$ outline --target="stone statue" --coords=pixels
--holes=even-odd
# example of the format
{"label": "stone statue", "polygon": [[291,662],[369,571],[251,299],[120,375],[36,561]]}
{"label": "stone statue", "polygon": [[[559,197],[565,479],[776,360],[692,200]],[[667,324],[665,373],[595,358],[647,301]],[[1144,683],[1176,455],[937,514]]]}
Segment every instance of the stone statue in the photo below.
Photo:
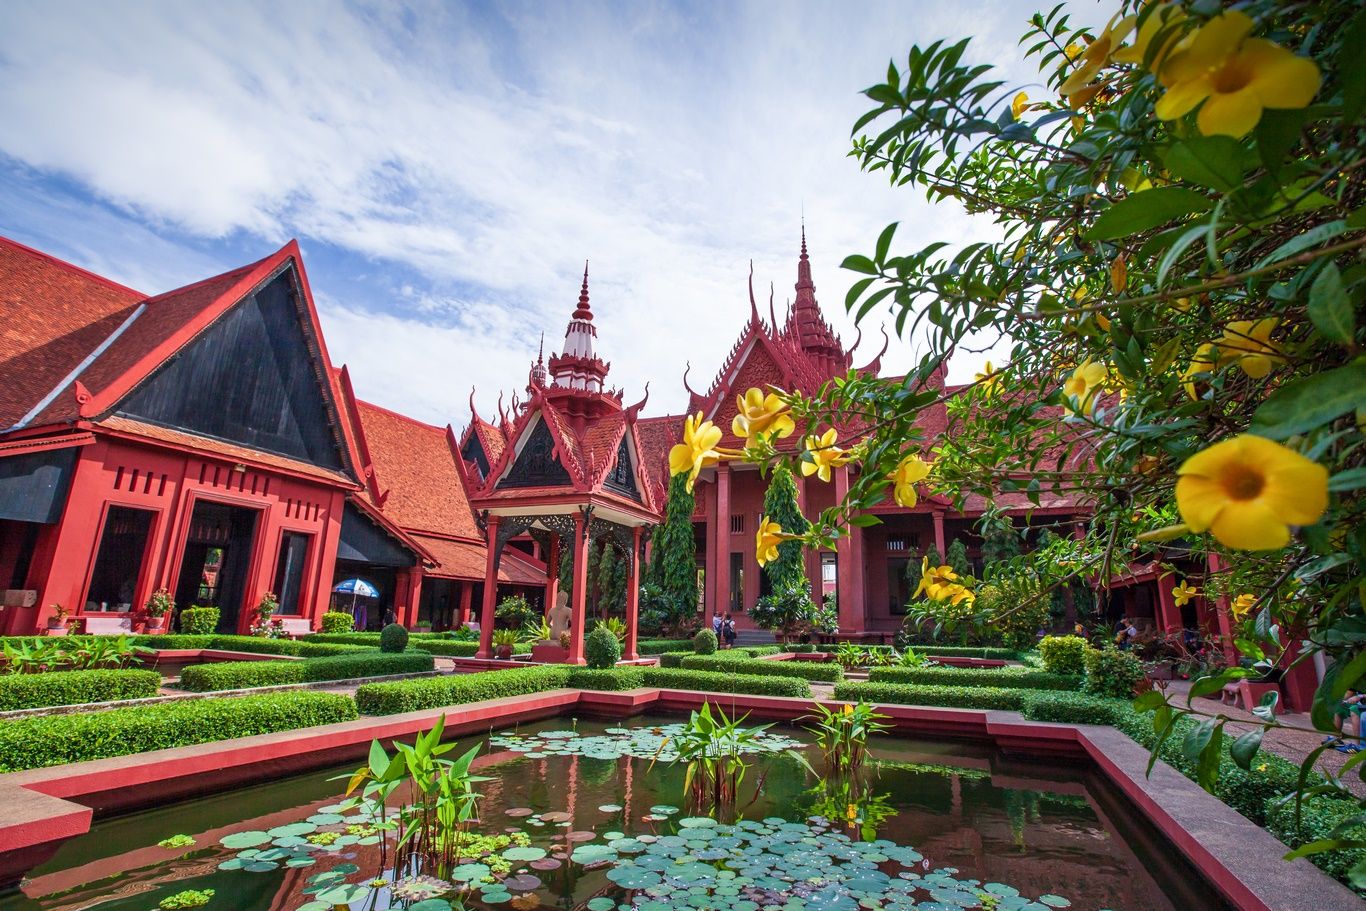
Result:
{"label": "stone statue", "polygon": [[560,590],[557,594],[555,606],[551,610],[548,616],[548,621],[551,632],[551,642],[557,642],[561,635],[569,631],[571,623],[572,611],[568,602],[568,593]]}

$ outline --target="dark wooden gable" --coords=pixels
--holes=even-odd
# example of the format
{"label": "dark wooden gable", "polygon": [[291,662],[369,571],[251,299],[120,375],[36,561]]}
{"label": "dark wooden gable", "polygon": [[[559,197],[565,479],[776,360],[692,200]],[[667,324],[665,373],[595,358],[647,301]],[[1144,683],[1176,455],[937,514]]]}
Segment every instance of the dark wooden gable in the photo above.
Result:
{"label": "dark wooden gable", "polygon": [[482,445],[478,438],[478,432],[471,432],[460,452],[463,459],[467,462],[473,463],[476,467],[479,480],[483,481],[488,476],[490,469],[489,461]]}
{"label": "dark wooden gable", "polygon": [[307,319],[292,278],[292,270],[286,269],[254,294],[237,303],[184,348],[169,359],[121,401],[115,411],[128,417],[289,457],[327,468],[341,469],[345,463],[316,350],[304,328]]}
{"label": "dark wooden gable", "polygon": [[604,487],[639,501],[641,498],[637,483],[628,440],[630,434],[624,434],[619,444],[614,465],[604,481]]}
{"label": "dark wooden gable", "polygon": [[509,488],[551,486],[567,486],[572,483],[569,473],[556,457],[554,450],[554,440],[543,419],[538,419],[525,444],[504,478],[498,482],[497,488]]}

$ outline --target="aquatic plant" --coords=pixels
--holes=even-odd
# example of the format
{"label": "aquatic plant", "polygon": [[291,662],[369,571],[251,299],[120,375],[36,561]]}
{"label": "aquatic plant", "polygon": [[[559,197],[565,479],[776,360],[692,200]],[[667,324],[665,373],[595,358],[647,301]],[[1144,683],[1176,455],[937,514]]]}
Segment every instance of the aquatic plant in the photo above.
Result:
{"label": "aquatic plant", "polygon": [[856,774],[862,766],[867,754],[867,741],[869,736],[889,729],[889,725],[880,722],[888,716],[875,712],[869,704],[859,701],[856,705],[846,704],[841,709],[833,710],[817,703],[817,715],[813,716],[815,724],[806,729],[814,734],[825,759],[827,772],[833,775]]}
{"label": "aquatic plant", "polygon": [[202,906],[208,903],[215,894],[214,889],[206,889],[202,890],[185,890],[161,900],[157,906],[164,911],[174,911]]}
{"label": "aquatic plant", "polygon": [[[470,767],[480,748],[476,745],[455,760],[441,758],[456,746],[441,743],[446,719],[443,713],[431,730],[419,735],[412,745],[394,742],[394,754],[389,754],[377,740],[372,742],[367,764],[359,768],[350,778],[346,789],[347,807],[363,807],[381,835],[381,864],[385,862],[393,835],[394,870],[444,877],[459,864],[470,821],[474,818],[479,795],[472,786],[488,779],[471,774]],[[389,799],[402,790],[406,798],[391,817]]]}
{"label": "aquatic plant", "polygon": [[825,819],[831,826],[842,826],[847,833],[864,841],[872,841],[877,838],[878,828],[898,812],[890,803],[890,794],[886,792],[875,794],[858,776],[836,776],[821,779],[819,784],[808,792],[813,798],[810,814]]}
{"label": "aquatic plant", "polygon": [[173,849],[194,846],[197,841],[191,836],[183,834],[178,834],[162,840],[157,843],[160,848]]}
{"label": "aquatic plant", "polygon": [[671,746],[675,754],[675,762],[686,764],[684,792],[695,812],[712,811],[718,814],[735,809],[739,788],[749,767],[741,755],[751,751],[771,724],[754,727],[741,727],[748,714],[732,721],[719,706],[713,711],[711,703],[705,701],[700,710],[693,711],[688,720],[660,749]]}

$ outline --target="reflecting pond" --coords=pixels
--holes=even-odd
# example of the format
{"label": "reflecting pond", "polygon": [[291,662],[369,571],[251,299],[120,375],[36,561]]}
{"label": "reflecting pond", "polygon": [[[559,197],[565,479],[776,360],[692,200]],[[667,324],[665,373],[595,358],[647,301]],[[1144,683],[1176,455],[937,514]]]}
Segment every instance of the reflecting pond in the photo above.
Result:
{"label": "reflecting pond", "polygon": [[737,815],[719,822],[683,808],[684,769],[670,763],[668,738],[678,718],[643,716],[617,723],[561,718],[465,740],[452,756],[479,742],[479,839],[468,845],[446,881],[391,876],[380,859],[380,837],[361,814],[340,804],[344,780],[357,763],[99,822],[0,900],[0,911],[79,909],[148,911],[188,890],[214,891],[205,908],[298,911],[414,909],[553,907],[594,911],[757,911],[766,907],[796,911],[911,911],[1094,909],[1212,909],[1226,907],[1094,771],[1057,762],[1023,762],[975,745],[878,736],[860,788],[822,780],[820,755],[801,728],[775,726],[751,747]]}

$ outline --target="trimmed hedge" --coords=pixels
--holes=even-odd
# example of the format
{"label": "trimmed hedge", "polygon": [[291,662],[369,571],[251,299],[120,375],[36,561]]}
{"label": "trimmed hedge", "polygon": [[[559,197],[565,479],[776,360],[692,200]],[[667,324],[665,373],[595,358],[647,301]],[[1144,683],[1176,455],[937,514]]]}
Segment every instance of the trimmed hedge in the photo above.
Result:
{"label": "trimmed hedge", "polygon": [[162,676],[152,670],[138,670],[94,669],[88,670],[56,671],[43,673],[0,675],[0,711],[35,708],[152,697],[158,694]]}
{"label": "trimmed hedge", "polygon": [[680,667],[686,669],[752,675],[799,678],[808,681],[837,682],[843,679],[843,668],[838,664],[807,661],[776,661],[718,655],[708,656],[693,655],[682,657]]}
{"label": "trimmed hedge", "polygon": [[868,674],[871,682],[974,687],[981,686],[1010,688],[1079,691],[1082,681],[1080,677],[1050,673],[1046,671],[1011,669],[938,667],[929,668],[873,667]]}
{"label": "trimmed hedge", "polygon": [[980,686],[963,687],[872,682],[845,682],[835,685],[834,698],[839,700],[877,702],[895,704],[978,709],[1021,711],[1025,690]]}
{"label": "trimmed hedge", "polygon": [[296,692],[231,698],[186,700],[95,712],[43,716],[9,721],[0,726],[0,773],[124,755],[354,720],[357,716],[355,702],[347,695],[311,692]]}
{"label": "trimmed hedge", "polygon": [[730,672],[715,672],[690,669],[652,668],[646,667],[644,671],[644,685],[650,687],[704,691],[729,694],[734,693],[810,698],[812,694],[809,683],[799,678],[778,676],[763,676]]}
{"label": "trimmed hedge", "polygon": [[233,635],[196,636],[176,634],[131,637],[132,643],[156,649],[209,649],[247,652],[308,658],[351,653],[368,650],[366,646],[358,645],[311,642],[305,640],[271,639],[260,637]]}
{"label": "trimmed hedge", "polygon": [[578,669],[571,671],[566,683],[568,687],[590,690],[629,690],[644,686],[644,668],[627,666],[602,669]]}
{"label": "trimmed hedge", "polygon": [[690,651],[675,651],[671,652],[662,653],[658,655],[659,667],[664,668],[677,668],[681,667],[681,663],[684,658],[695,654]]}
{"label": "trimmed hedge", "polygon": [[427,672],[434,670],[434,659],[429,653],[418,651],[399,653],[368,651],[306,659],[301,661],[252,661],[212,663],[188,666],[181,672],[180,687],[191,691],[202,692],[244,688]]}
{"label": "trimmed hedge", "polygon": [[691,651],[692,639],[660,639],[640,639],[637,644],[637,655],[642,656],[653,656],[672,651]]}
{"label": "trimmed hedge", "polygon": [[1096,724],[1118,726],[1125,717],[1134,713],[1127,701],[1093,696],[1080,693],[1042,690],[1024,694],[1022,713],[1030,720],[1074,724]]}
{"label": "trimmed hedge", "polygon": [[[1294,800],[1268,806],[1266,827],[1273,835],[1292,848],[1328,837],[1330,830],[1362,811],[1357,801],[1327,796],[1316,796],[1307,799],[1302,803],[1300,825],[1296,830],[1295,809]],[[1357,848],[1331,851],[1313,855],[1308,858],[1327,873],[1346,883],[1351,867],[1366,859],[1366,848]],[[1366,826],[1356,826],[1341,837],[1360,839],[1366,839]],[[1358,894],[1366,895],[1366,889],[1358,889]]]}
{"label": "trimmed hedge", "polygon": [[949,657],[960,657],[1007,660],[1021,660],[1024,653],[1018,650],[999,647],[942,646],[911,644],[909,648],[918,653],[933,657],[937,655]]}
{"label": "trimmed hedge", "polygon": [[576,669],[566,665],[547,665],[538,667],[517,668],[411,680],[362,684],[356,691],[356,701],[360,711],[368,715],[385,715],[447,706],[545,691],[566,686],[570,673]]}

